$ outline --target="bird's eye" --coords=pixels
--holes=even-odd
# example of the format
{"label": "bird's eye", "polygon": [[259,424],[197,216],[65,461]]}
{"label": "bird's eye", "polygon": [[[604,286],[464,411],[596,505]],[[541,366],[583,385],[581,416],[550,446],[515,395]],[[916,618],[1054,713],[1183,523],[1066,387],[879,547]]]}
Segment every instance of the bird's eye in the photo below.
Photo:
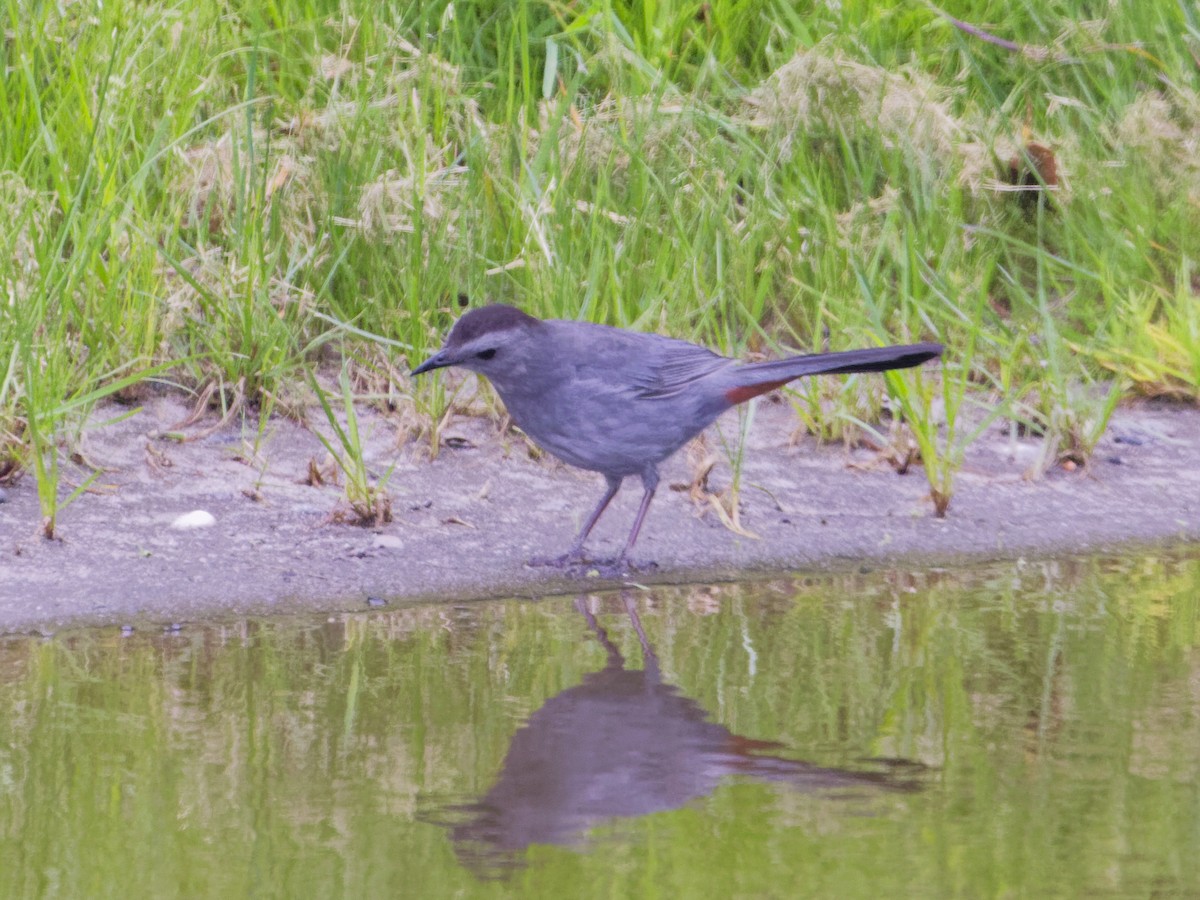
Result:
{"label": "bird's eye", "polygon": [[478,353],[477,358],[485,360],[489,360],[493,358],[497,352],[495,348],[489,348]]}

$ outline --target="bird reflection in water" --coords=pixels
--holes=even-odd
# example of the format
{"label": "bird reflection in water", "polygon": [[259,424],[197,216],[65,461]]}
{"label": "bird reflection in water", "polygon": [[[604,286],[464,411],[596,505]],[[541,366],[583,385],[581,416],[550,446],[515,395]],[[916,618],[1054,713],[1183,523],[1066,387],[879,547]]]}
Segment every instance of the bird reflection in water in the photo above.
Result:
{"label": "bird reflection in water", "polygon": [[443,810],[442,824],[447,826],[460,861],[480,875],[497,875],[518,863],[529,845],[578,845],[591,827],[606,821],[676,809],[712,793],[725,777],[740,776],[784,783],[799,791],[844,793],[848,790],[914,790],[916,782],[891,772],[856,772],[818,766],[764,752],[783,745],[743,737],[712,721],[699,704],[662,680],[659,664],[629,595],[623,601],[644,652],[644,669],[632,670],[581,597],[575,605],[608,655],[604,669],[585,676],[582,683],[547,700],[515,734],[495,784],[480,801]]}

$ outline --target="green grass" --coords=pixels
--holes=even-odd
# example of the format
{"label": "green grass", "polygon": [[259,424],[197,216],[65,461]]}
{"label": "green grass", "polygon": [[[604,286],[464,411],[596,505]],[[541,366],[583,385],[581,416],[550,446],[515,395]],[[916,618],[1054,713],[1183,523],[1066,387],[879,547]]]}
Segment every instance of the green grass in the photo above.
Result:
{"label": "green grass", "polygon": [[[947,492],[972,426],[930,420],[937,394],[956,412],[996,409],[1046,435],[1047,461],[1086,457],[1120,396],[1200,397],[1200,161],[1200,97],[1195,88],[1200,16],[1189,3],[1095,5],[1082,0],[946,3],[946,13],[1024,47],[1015,53],[965,32],[927,3],[662,2],[373,4],[360,1],[31,4],[8,1],[0,59],[0,478],[34,471],[48,522],[65,498],[52,457],[75,438],[94,402],[153,372],[224,410],[272,411],[281,398],[304,392],[317,347],[335,337],[353,355],[367,340],[329,320],[396,341],[411,363],[424,356],[458,311],[457,297],[512,302],[535,314],[595,320],[704,341],[729,354],[865,344],[935,338],[948,344],[944,383],[932,373],[801,385],[795,402],[806,427],[827,438],[877,416],[890,390],[917,434],[936,490]],[[1028,139],[1053,148],[1062,182],[1048,201],[1024,202],[1003,181]],[[434,437],[452,397],[403,383]]]}
{"label": "green grass", "polygon": [[373,477],[363,456],[363,446],[350,378],[344,364],[339,376],[338,385],[340,392],[340,416],[327,395],[314,380],[313,388],[334,437],[328,438],[317,432],[337,468],[346,480],[345,494],[350,508],[338,518],[364,524],[369,523],[379,527],[392,520],[391,502],[386,489],[393,470],[389,469],[379,477]]}

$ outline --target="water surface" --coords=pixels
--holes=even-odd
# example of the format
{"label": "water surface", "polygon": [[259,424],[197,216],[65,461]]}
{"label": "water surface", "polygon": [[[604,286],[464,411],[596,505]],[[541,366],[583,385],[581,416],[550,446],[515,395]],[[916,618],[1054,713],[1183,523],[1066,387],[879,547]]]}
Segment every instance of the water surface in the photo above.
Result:
{"label": "water surface", "polygon": [[0,896],[794,896],[1131,896],[1200,894],[1200,655],[1197,651],[1200,560],[1180,554],[998,566],[964,571],[891,572],[543,600],[411,606],[330,618],[187,625],[180,631],[89,631],[0,643]]}

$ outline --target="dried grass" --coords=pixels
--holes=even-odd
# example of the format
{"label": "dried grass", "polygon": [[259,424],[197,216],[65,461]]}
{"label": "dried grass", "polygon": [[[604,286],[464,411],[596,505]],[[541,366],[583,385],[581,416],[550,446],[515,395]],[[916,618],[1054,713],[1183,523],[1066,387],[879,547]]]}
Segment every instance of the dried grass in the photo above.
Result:
{"label": "dried grass", "polygon": [[173,179],[171,189],[184,203],[184,226],[217,238],[228,231],[240,190],[251,195],[241,199],[247,203],[256,203],[260,184],[264,206],[260,214],[265,218],[276,204],[285,205],[279,218],[289,242],[312,245],[316,232],[312,207],[315,193],[309,170],[313,158],[303,153],[296,133],[270,137],[263,128],[254,128],[248,139],[244,127],[235,126],[217,138],[175,152],[180,166]]}
{"label": "dried grass", "polygon": [[539,136],[557,133],[564,173],[581,164],[590,170],[604,170],[617,175],[627,170],[634,157],[629,148],[635,140],[638,159],[651,164],[670,156],[691,167],[708,159],[707,155],[700,152],[704,139],[692,122],[692,113],[686,105],[679,103],[665,103],[654,100],[607,97],[591,108],[571,108],[560,123],[552,122],[553,104],[543,103],[540,109]]}
{"label": "dried grass", "polygon": [[[800,141],[821,140],[880,141],[885,148],[908,151],[914,163],[967,189],[974,196],[1014,190],[1003,177],[1007,160],[1019,155],[1028,138],[1019,124],[996,117],[954,116],[947,90],[922,73],[907,69],[894,72],[849,59],[840,50],[830,54],[823,46],[800,51],[745,97],[749,124],[758,128],[783,129],[779,157],[786,160]],[[845,234],[852,234],[866,213],[885,213],[894,198],[881,197],[856,206],[842,215],[839,223]]]}
{"label": "dried grass", "polygon": [[30,283],[38,278],[39,268],[36,247],[59,212],[55,195],[47,191],[37,191],[28,186],[16,172],[0,172],[0,212],[10,229],[0,245],[11,259],[10,280],[4,287],[4,301],[11,305],[26,296]]}
{"label": "dried grass", "polygon": [[960,124],[951,116],[944,90],[923,74],[913,71],[893,72],[849,59],[838,50],[830,56],[822,46],[800,51],[747,96],[751,123],[760,127],[783,127],[788,133],[784,146],[785,153],[795,141],[816,134],[826,136],[844,135],[850,139],[878,135],[888,147],[910,148],[933,161],[953,161],[964,133]]}
{"label": "dried grass", "polygon": [[1185,192],[1192,204],[1200,204],[1200,94],[1185,88],[1177,88],[1170,93],[1149,92],[1141,94],[1128,105],[1113,128],[1112,142],[1125,156],[1127,163],[1152,174],[1156,188],[1164,197],[1173,198]]}

